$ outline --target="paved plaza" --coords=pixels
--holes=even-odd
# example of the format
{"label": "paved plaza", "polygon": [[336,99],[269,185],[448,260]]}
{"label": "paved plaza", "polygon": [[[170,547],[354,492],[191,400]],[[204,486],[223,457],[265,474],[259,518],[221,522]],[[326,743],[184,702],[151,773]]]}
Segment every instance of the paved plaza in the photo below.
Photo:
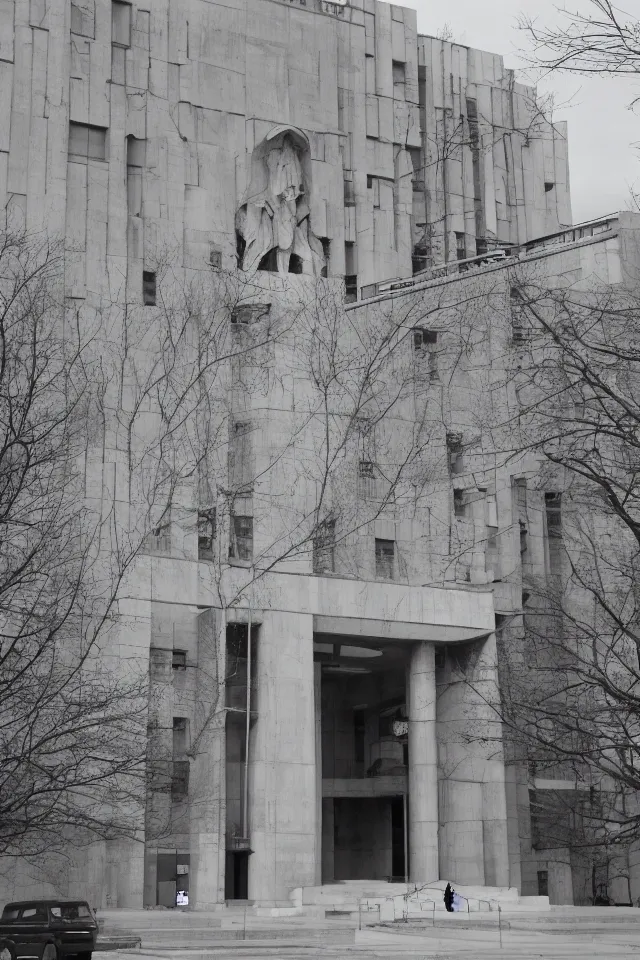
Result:
{"label": "paved plaza", "polygon": [[357,927],[352,918],[340,917],[322,920],[309,917],[265,918],[241,911],[212,914],[182,914],[129,912],[125,917],[110,913],[104,933],[127,929],[141,937],[140,949],[117,951],[117,957],[126,960],[213,960],[225,958],[281,958],[285,960],[341,960],[345,958],[439,958],[443,960],[479,960],[484,957],[506,960],[559,960],[566,958],[640,958],[640,910],[623,908],[557,908],[544,914],[501,916],[499,925],[498,914],[437,916],[435,921]]}

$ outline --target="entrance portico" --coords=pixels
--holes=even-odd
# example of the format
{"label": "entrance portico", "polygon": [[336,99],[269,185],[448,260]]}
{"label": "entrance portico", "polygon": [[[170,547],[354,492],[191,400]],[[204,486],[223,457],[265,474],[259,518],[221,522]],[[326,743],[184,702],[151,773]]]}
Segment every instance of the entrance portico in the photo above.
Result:
{"label": "entrance portico", "polygon": [[[253,606],[254,623],[260,623],[255,655],[249,769],[248,897],[256,902],[275,906],[288,904],[291,889],[342,879],[405,879],[425,883],[445,878],[457,883],[508,884],[505,793],[500,728],[491,715],[490,703],[497,687],[492,596],[490,592],[412,587],[397,584],[275,574],[263,583]],[[239,609],[232,615],[241,623],[245,614]]]}

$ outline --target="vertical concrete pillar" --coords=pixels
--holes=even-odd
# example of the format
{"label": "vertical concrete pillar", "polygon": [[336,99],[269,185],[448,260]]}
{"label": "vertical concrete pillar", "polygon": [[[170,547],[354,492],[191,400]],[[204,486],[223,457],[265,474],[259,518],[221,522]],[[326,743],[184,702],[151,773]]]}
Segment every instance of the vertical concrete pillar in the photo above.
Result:
{"label": "vertical concrete pillar", "polygon": [[440,810],[440,876],[460,884],[507,886],[509,882],[509,866],[504,756],[502,742],[502,726],[499,719],[499,699],[495,635],[486,640],[449,648],[446,681],[439,693],[438,702],[439,792]]}
{"label": "vertical concrete pillar", "polygon": [[254,675],[256,680],[255,707],[258,717],[252,730],[249,788],[249,825],[252,854],[249,859],[249,898],[264,905],[289,905],[289,895],[292,888],[314,885],[316,874],[316,766],[313,648],[313,617],[307,614],[264,611],[258,641]]}
{"label": "vertical concrete pillar", "polygon": [[225,689],[224,684],[226,645],[226,627],[219,611],[207,610],[198,616],[198,665],[195,704],[192,732],[189,790],[190,906],[201,910],[224,901],[226,771],[226,748],[224,703]]}
{"label": "vertical concrete pillar", "polygon": [[438,789],[437,766],[435,657],[434,644],[422,641],[413,647],[408,675],[409,759],[409,857],[410,880],[419,883],[427,883],[439,879],[438,864]]}
{"label": "vertical concrete pillar", "polygon": [[316,776],[316,843],[315,884],[319,886],[322,882],[322,808],[323,804],[322,797],[322,678],[321,671],[323,666],[319,663],[314,663],[314,699],[315,721],[315,754]]}

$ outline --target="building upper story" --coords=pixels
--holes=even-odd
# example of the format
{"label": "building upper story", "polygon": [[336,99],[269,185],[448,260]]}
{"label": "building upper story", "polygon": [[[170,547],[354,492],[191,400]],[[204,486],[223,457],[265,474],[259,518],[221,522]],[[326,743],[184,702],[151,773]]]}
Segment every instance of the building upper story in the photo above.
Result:
{"label": "building upper story", "polygon": [[469,257],[500,244],[523,243],[571,224],[565,126],[547,122],[530,88],[517,84],[499,57],[417,34],[415,10],[370,0],[341,4],[318,0],[239,0],[217,3],[201,0],[152,0],[141,5],[120,0],[43,0],[6,5],[0,13],[0,101],[3,111],[0,148],[0,201],[14,223],[66,237],[67,296],[78,299],[142,302],[143,272],[152,273],[164,257],[184,269],[210,269],[212,265],[346,276],[350,297],[362,286],[390,277],[404,277],[451,259]]}

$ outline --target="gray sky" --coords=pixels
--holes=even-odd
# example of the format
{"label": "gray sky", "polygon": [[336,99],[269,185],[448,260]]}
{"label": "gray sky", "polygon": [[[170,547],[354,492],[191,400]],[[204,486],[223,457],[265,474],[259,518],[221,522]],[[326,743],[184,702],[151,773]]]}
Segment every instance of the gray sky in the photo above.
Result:
{"label": "gray sky", "polygon": [[[629,208],[630,186],[640,187],[640,153],[632,144],[640,142],[640,106],[633,113],[627,108],[634,96],[640,96],[640,78],[613,79],[565,74],[556,74],[537,82],[540,93],[554,91],[557,105],[555,119],[569,121],[569,156],[573,214],[574,223]],[[536,16],[540,23],[552,24],[560,19],[557,7],[565,4],[560,0],[555,4],[550,0],[451,0],[446,5],[439,0],[402,0],[403,4],[417,9],[419,32],[434,35],[446,24],[450,25],[454,41],[503,55],[507,67],[518,68],[522,63],[517,52],[528,44],[527,37],[515,28],[518,12]],[[571,0],[567,5],[572,9],[589,10],[588,0]],[[626,0],[625,8],[630,11],[639,0]]]}

